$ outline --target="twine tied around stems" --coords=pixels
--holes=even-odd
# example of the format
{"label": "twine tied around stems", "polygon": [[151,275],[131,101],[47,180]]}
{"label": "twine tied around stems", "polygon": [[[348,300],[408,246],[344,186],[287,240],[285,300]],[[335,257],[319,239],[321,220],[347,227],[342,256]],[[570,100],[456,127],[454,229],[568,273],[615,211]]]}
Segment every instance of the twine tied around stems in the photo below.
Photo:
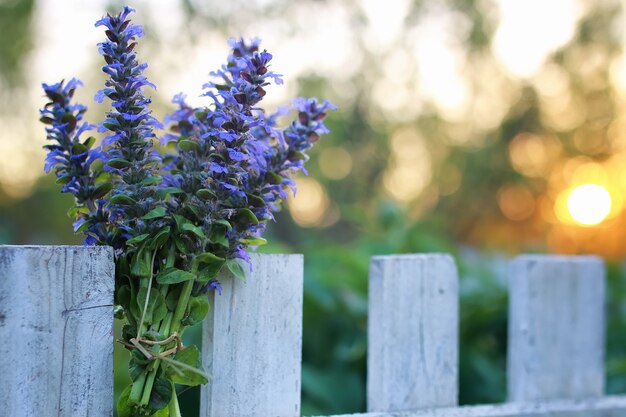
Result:
{"label": "twine tied around stems", "polygon": [[[161,341],[155,341],[146,339],[141,337],[135,338],[131,338],[129,343],[121,339],[117,339],[117,342],[130,349],[137,349],[149,360],[161,359],[168,356],[176,353],[184,348],[184,346],[180,337],[177,332],[175,332],[167,338]],[[158,353],[149,351],[142,345],[151,346],[166,346],[174,341],[176,341],[176,345],[173,347],[163,352]]]}

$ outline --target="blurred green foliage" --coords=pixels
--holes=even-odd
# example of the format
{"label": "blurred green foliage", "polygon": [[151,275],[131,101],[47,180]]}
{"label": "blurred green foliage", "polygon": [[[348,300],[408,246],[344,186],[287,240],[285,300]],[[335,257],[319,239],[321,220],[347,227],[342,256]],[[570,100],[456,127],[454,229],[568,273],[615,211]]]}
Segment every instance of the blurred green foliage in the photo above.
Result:
{"label": "blurred green foliage", "polygon": [[[504,401],[506,393],[507,308],[506,267],[508,258],[500,254],[491,254],[466,247],[458,247],[451,241],[446,241],[432,225],[417,222],[407,225],[406,214],[389,204],[381,204],[376,216],[368,220],[375,230],[345,246],[329,241],[313,241],[302,245],[300,250],[305,254],[305,290],[303,368],[303,415],[318,415],[363,411],[365,407],[365,387],[367,344],[367,282],[369,258],[373,255],[424,252],[445,252],[453,254],[458,264],[460,279],[460,404],[496,403]],[[608,268],[607,389],[609,393],[626,393],[626,356],[624,350],[626,343],[626,268],[624,264],[610,263]]]}
{"label": "blurred green foliage", "polygon": [[[23,59],[30,50],[32,46],[32,35],[31,20],[35,4],[35,0],[0,0],[0,27],[3,31],[3,36],[0,36],[0,81],[5,81],[4,83],[0,82],[0,85],[10,86],[23,81],[22,75],[24,59]],[[10,33],[10,37],[5,35]]]}

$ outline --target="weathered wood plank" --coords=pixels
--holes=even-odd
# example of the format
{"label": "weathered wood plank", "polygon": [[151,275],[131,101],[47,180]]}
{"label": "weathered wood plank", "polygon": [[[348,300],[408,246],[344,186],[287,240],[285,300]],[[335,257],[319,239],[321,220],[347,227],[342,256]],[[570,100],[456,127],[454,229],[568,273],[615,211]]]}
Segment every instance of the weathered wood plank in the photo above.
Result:
{"label": "weathered wood plank", "polygon": [[231,277],[222,280],[222,294],[213,296],[212,307],[203,329],[203,361],[208,372],[212,377],[208,385],[202,387],[200,416],[205,417],[300,417],[301,360],[303,291],[303,255],[273,255],[251,254],[253,270],[246,283]]}
{"label": "weathered wood plank", "polygon": [[604,264],[599,258],[588,256],[537,256],[520,256],[511,262],[509,272],[510,304],[509,309],[508,395],[510,401],[529,401],[547,399],[600,397],[604,392],[605,278]]}
{"label": "weathered wood plank", "polygon": [[2,375],[0,386],[0,414],[8,416],[50,416],[69,417],[113,415],[113,306],[114,268],[112,248],[102,247],[45,246],[0,246],[0,350],[0,367]]}
{"label": "weathered wood plank", "polygon": [[458,399],[458,276],[453,258],[448,255],[435,254],[383,256],[372,258],[370,267],[369,290],[368,368],[367,397],[368,411],[399,411],[432,407],[457,405]]}
{"label": "weathered wood plank", "polygon": [[369,413],[335,416],[329,417],[622,417],[626,416],[626,396],[616,396],[598,399],[576,400],[565,400],[489,405],[442,408],[409,412],[375,413]]}

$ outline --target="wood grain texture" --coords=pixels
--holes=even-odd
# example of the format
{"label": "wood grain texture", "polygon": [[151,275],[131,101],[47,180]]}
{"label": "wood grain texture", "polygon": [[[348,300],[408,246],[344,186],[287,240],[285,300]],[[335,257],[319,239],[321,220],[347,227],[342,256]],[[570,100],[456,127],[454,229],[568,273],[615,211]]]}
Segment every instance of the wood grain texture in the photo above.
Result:
{"label": "wood grain texture", "polygon": [[201,417],[300,417],[301,360],[303,291],[303,255],[275,255],[251,254],[253,270],[246,283],[230,276],[222,279],[222,294],[214,296],[211,310],[204,324],[203,335],[203,362],[212,379],[201,390]]}
{"label": "wood grain texture", "polygon": [[369,413],[335,416],[329,417],[622,417],[626,416],[626,396],[617,396],[598,399],[549,401],[523,403],[515,403],[492,405],[453,407],[414,411],[415,412]]}
{"label": "wood grain texture", "polygon": [[60,417],[113,416],[113,306],[114,268],[112,248],[102,247],[45,246],[0,246],[0,361],[2,380],[0,386],[0,416],[56,416]]}
{"label": "wood grain texture", "polygon": [[602,396],[604,391],[605,283],[604,263],[598,258],[587,256],[527,256],[518,257],[511,262],[509,270],[509,289],[510,293],[509,316],[508,393],[509,401],[527,401],[563,398],[589,398]]}
{"label": "wood grain texture", "polygon": [[367,399],[368,411],[397,411],[456,405],[458,400],[458,277],[454,259],[450,255],[434,254],[383,256],[372,258],[370,266],[369,292],[368,359]]}

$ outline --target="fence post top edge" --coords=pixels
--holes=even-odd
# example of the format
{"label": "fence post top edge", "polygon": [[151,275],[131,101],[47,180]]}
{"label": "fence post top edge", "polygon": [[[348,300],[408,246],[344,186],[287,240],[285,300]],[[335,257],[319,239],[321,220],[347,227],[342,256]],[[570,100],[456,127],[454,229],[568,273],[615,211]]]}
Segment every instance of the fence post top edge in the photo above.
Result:
{"label": "fence post top edge", "polygon": [[432,253],[423,253],[401,254],[377,255],[371,256],[370,260],[373,262],[394,261],[408,261],[415,260],[419,261],[436,260],[443,260],[451,262],[454,262],[454,258],[451,254],[447,253],[434,252]]}
{"label": "fence post top edge", "polygon": [[93,252],[100,253],[98,252],[109,253],[112,257],[113,253],[113,248],[109,246],[95,246],[73,245],[6,245],[2,244],[0,247],[0,251],[34,250],[43,250],[52,251],[69,250],[91,252]]}
{"label": "fence post top edge", "polygon": [[552,254],[521,254],[509,260],[509,264],[518,264],[530,262],[553,263],[595,263],[604,264],[605,260],[601,257],[594,255],[587,254],[583,255],[574,255]]}
{"label": "fence post top edge", "polygon": [[304,254],[294,253],[296,254],[282,253],[267,253],[249,252],[250,257],[253,258],[257,257],[270,258],[285,258],[298,259],[302,259],[304,258]]}

